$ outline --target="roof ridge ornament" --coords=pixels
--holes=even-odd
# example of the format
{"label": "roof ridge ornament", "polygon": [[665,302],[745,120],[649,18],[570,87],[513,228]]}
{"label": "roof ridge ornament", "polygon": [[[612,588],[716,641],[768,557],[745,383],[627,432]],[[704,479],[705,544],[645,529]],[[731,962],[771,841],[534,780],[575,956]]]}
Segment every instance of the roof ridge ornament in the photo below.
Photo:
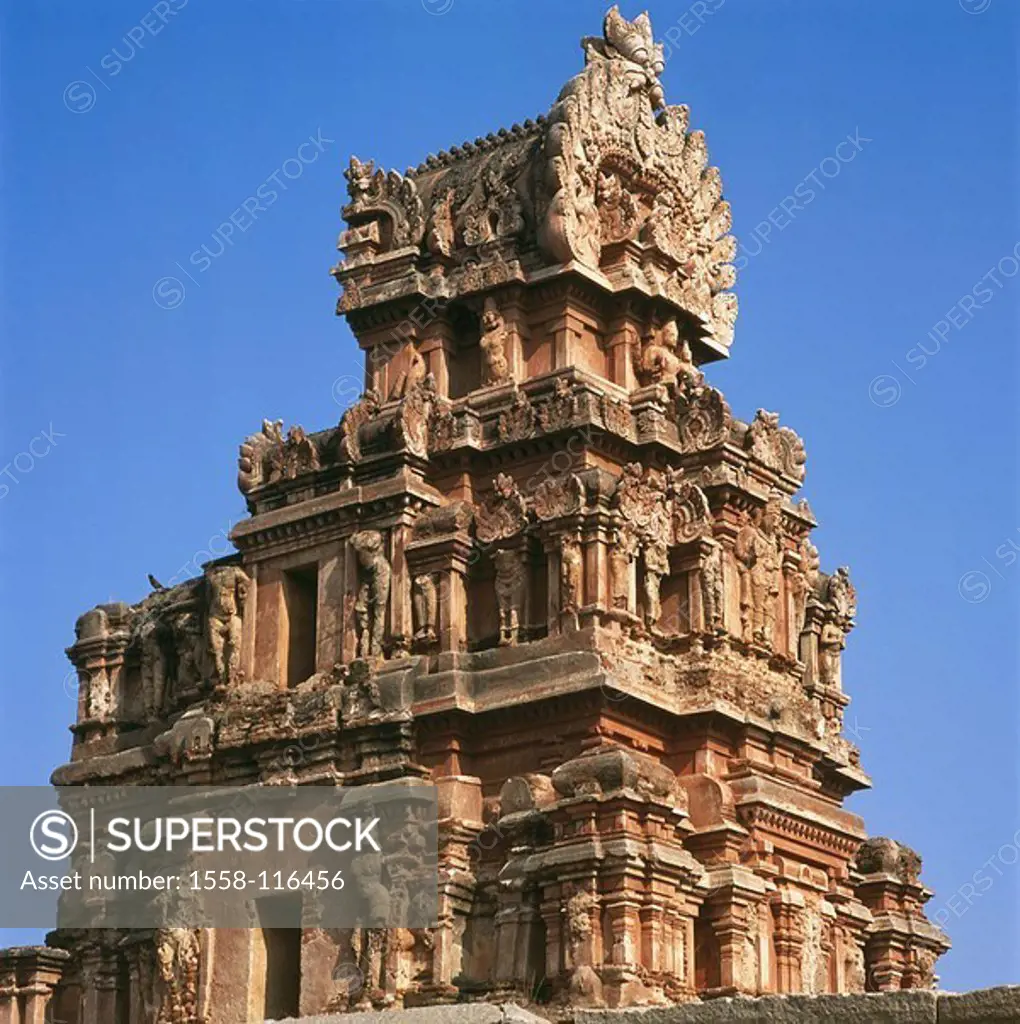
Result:
{"label": "roof ridge ornament", "polygon": [[665,66],[664,45],[655,43],[650,18],[647,11],[637,16],[632,22],[621,16],[618,6],[614,5],[606,13],[603,24],[603,38],[593,37],[583,37],[582,42],[587,65],[594,60],[622,60],[632,64],[643,79],[642,86],[647,89],[653,108],[658,109],[665,105],[664,92],[659,79]]}

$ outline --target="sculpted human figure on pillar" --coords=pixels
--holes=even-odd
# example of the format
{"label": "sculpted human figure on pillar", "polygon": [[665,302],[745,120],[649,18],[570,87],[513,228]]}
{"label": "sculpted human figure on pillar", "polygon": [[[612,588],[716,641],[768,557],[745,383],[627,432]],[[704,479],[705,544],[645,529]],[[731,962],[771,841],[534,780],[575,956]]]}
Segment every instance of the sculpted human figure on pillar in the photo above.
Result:
{"label": "sculpted human figure on pillar", "polygon": [[701,565],[700,580],[704,625],[705,631],[714,632],[722,630],[724,595],[724,582],[721,545],[716,541],[711,541]]}
{"label": "sculpted human figure on pillar", "polygon": [[657,335],[646,341],[641,350],[639,371],[647,383],[667,383],[675,381],[684,364],[679,354],[679,329],[675,319],[671,319],[662,326]]}
{"label": "sculpted human figure on pillar", "polygon": [[645,602],[644,613],[645,623],[648,628],[656,626],[662,614],[661,595],[661,583],[663,578],[669,574],[669,560],[667,543],[663,541],[648,543],[643,547],[644,565],[644,592]]}
{"label": "sculpted human figure on pillar", "polygon": [[745,629],[745,638],[768,645],[773,642],[776,617],[776,603],[780,592],[782,519],[780,499],[773,495],[763,509],[756,510],[745,522],[738,532],[734,548],[740,569],[742,617]]}
{"label": "sculpted human figure on pillar", "polygon": [[481,382],[484,387],[508,382],[510,376],[510,370],[506,352],[507,330],[504,318],[494,298],[490,297],[485,300],[481,323],[482,331],[480,342],[482,361]]}
{"label": "sculpted human figure on pillar", "polygon": [[384,554],[384,537],[378,530],[365,530],[352,535],[350,543],[357,556],[359,582],[355,610],[358,638],[358,656],[363,658],[381,656],[386,613],[392,577],[391,567]]}
{"label": "sculpted human figure on pillar", "polygon": [[427,642],[436,641],[436,616],[438,604],[438,598],[436,580],[433,574],[423,573],[415,576],[412,582],[412,600],[415,628],[414,639]]}
{"label": "sculpted human figure on pillar", "polygon": [[495,569],[495,589],[499,614],[500,635],[499,640],[500,645],[507,646],[516,645],[519,638],[520,616],[524,598],[526,579],[525,557],[523,552],[515,549],[500,549],[493,554]]}
{"label": "sculpted human figure on pillar", "polygon": [[580,605],[583,561],[580,541],[577,537],[566,535],[560,539],[560,611],[576,617]]}
{"label": "sculpted human figure on pillar", "polygon": [[212,566],[206,572],[208,600],[207,631],[207,648],[215,684],[226,686],[240,679],[240,655],[243,614],[249,591],[250,581],[246,573],[237,566]]}

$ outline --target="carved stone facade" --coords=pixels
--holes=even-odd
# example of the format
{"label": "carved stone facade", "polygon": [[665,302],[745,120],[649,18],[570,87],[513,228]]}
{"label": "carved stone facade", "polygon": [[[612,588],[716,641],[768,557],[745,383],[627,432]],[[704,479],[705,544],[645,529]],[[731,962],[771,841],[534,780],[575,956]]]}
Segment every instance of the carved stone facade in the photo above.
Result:
{"label": "carved stone facade", "polygon": [[[947,938],[925,919],[917,856],[890,840],[871,840],[843,799],[871,785],[841,727],[847,698],[840,664],[857,609],[848,571],[823,572],[810,536],[816,520],[796,493],[806,477],[804,443],[764,409],[742,423],[703,371],[729,352],[736,315],[729,206],[686,107],[664,105],[661,55],[645,15],[630,23],[614,8],[547,116],[440,153],[405,175],[352,159],[338,278],[343,312],[366,355],[366,392],[331,428],[314,433],[269,420],[240,446],[238,482],[251,514],[232,531],[237,554],[207,566],[204,575],[131,604],[105,603],[80,617],[69,653],[81,683],[72,757],[54,776],[63,785],[275,782],[355,785],[384,778],[426,778],[437,786],[441,811],[439,925],[421,934],[374,929],[305,933],[291,1014],[508,998],[563,1007],[651,1005],[734,994],[851,992],[928,986]],[[270,1004],[253,995],[245,1011],[219,992],[262,992],[249,934],[56,934],[57,951],[27,955],[25,971],[70,1024],[253,1024]]]}

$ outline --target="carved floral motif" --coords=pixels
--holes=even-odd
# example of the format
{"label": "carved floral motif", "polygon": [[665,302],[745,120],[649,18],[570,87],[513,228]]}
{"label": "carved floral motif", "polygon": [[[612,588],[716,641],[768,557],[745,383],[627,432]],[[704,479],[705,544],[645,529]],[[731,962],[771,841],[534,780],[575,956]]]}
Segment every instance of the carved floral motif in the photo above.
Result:
{"label": "carved floral motif", "polygon": [[802,483],[805,476],[806,453],[803,442],[791,428],[779,426],[779,415],[759,408],[745,435],[744,445],[754,459],[774,470]]}

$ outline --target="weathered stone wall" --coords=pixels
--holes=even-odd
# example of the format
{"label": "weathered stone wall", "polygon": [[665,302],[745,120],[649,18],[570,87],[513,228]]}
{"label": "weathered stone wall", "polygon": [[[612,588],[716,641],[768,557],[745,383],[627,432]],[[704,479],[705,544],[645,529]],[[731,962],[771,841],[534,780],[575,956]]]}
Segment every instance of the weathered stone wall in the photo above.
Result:
{"label": "weathered stone wall", "polygon": [[[1006,986],[957,995],[915,990],[891,993],[833,996],[775,996],[756,999],[723,999],[671,1007],[634,1010],[576,1010],[569,1019],[575,1024],[995,1024],[1000,1021],[1020,1024],[1020,986]],[[543,1024],[545,1018],[513,1005],[470,1004],[395,1011],[372,1012],[302,1018],[299,1024]]]}

